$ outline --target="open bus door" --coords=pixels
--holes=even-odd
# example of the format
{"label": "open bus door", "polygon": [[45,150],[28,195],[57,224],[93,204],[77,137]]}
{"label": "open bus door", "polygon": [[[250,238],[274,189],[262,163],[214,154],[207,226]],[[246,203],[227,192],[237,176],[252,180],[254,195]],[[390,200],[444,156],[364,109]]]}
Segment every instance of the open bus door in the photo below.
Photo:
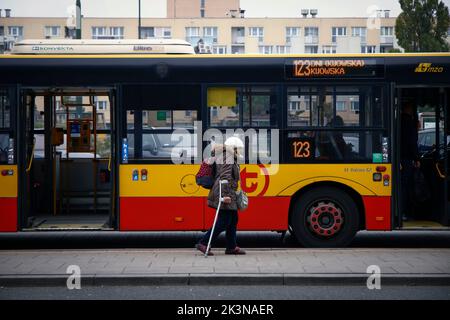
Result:
{"label": "open bus door", "polygon": [[[397,88],[397,101],[398,113],[396,131],[397,137],[398,163],[400,163],[401,138],[401,116],[402,108],[405,104],[412,103],[414,107],[414,119],[417,123],[418,137],[418,150],[420,161],[420,169],[416,169],[423,177],[422,184],[417,181],[414,176],[411,181],[411,186],[402,185],[402,173],[400,169],[397,182],[398,186],[395,194],[397,198],[397,226],[407,229],[440,228],[449,226],[450,176],[449,166],[450,136],[448,104],[450,88],[446,87],[424,87],[420,88]],[[406,188],[410,188],[411,195],[407,209],[402,207],[402,192]]]}
{"label": "open bus door", "polygon": [[19,136],[19,169],[21,176],[19,193],[20,209],[20,229],[28,230],[110,230],[114,227],[115,207],[114,140],[114,99],[113,90],[106,88],[93,89],[77,88],[62,88],[55,91],[38,88],[28,88],[21,92]]}

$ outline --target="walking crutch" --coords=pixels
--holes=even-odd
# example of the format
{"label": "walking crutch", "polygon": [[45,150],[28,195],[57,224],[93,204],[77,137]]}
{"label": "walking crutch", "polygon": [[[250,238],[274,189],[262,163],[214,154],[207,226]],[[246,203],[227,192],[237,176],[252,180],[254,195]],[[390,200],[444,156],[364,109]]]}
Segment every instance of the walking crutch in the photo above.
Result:
{"label": "walking crutch", "polygon": [[222,193],[221,195],[222,188],[222,184],[226,184],[229,182],[226,180],[220,180],[219,183],[219,201],[215,216],[215,217],[211,231],[211,232],[208,243],[207,248],[205,252],[205,259],[208,255],[211,243],[212,238],[214,231],[220,208],[222,201],[223,203]]}

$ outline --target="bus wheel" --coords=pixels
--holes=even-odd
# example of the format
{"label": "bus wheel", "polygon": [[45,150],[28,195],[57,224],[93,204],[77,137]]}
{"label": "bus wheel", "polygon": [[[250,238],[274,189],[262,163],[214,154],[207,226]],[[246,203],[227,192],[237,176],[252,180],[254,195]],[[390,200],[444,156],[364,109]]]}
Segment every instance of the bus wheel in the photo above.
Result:
{"label": "bus wheel", "polygon": [[359,215],[357,207],[352,198],[345,192],[337,188],[331,187],[322,187],[309,191],[297,199],[294,203],[291,222],[292,228],[297,239],[300,243],[306,247],[343,247],[349,245],[358,230],[359,222]]}

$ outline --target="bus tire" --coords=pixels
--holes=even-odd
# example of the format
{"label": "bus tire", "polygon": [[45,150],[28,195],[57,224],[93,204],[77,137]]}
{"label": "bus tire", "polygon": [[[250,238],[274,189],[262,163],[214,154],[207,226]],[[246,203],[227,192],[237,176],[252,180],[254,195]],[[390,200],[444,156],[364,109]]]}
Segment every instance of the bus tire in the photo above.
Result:
{"label": "bus tire", "polygon": [[344,247],[350,244],[359,228],[359,214],[357,206],[353,199],[345,192],[338,188],[332,187],[320,187],[309,191],[297,198],[293,205],[291,221],[291,226],[298,241],[305,247]]}

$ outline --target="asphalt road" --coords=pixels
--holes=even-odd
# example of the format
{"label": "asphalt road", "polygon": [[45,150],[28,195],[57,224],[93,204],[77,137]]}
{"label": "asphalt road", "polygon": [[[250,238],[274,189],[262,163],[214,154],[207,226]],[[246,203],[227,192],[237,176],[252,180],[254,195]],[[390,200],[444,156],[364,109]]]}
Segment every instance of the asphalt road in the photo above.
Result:
{"label": "asphalt road", "polygon": [[[67,249],[126,248],[192,248],[203,233],[199,232],[98,232],[56,232],[25,232],[14,234],[0,233],[0,249]],[[404,231],[372,232],[362,231],[357,234],[350,247],[355,248],[450,248],[450,231]],[[245,248],[291,248],[300,247],[293,236],[288,233],[284,238],[277,232],[238,232],[238,245]],[[224,235],[222,233],[215,247],[224,247]]]}
{"label": "asphalt road", "polygon": [[363,286],[347,286],[342,286],[117,286],[83,287],[79,290],[69,290],[63,287],[22,287],[0,288],[0,299],[47,299],[51,300],[80,299],[108,299],[131,300],[140,299],[163,300],[172,300],[176,299],[185,300],[268,300],[310,300],[325,299],[334,300],[338,299],[405,300],[450,300],[450,287],[444,286],[381,286],[381,290],[370,290]]}

